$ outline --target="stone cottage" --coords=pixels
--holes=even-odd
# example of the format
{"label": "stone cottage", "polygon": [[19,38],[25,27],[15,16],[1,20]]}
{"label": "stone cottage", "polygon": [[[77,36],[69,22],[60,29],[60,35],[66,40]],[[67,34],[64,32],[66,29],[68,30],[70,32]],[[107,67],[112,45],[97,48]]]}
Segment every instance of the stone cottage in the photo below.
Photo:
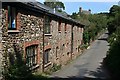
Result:
{"label": "stone cottage", "polygon": [[17,59],[15,58],[20,56],[21,53],[23,59],[26,64],[30,69],[31,70],[38,70],[42,72],[43,71],[48,69],[54,64],[60,65],[64,65],[70,60],[75,58],[80,54],[81,54],[80,50],[80,46],[82,42],[83,38],[83,29],[84,25],[73,19],[72,19],[66,15],[64,15],[42,4],[38,2],[12,2],[6,2],[2,3],[2,26],[0,26],[0,27],[2,31],[2,39],[0,43],[0,48],[1,46],[3,56],[5,56],[3,60],[4,61],[5,60],[6,61],[5,65],[8,66],[8,64],[14,64],[14,59]]}

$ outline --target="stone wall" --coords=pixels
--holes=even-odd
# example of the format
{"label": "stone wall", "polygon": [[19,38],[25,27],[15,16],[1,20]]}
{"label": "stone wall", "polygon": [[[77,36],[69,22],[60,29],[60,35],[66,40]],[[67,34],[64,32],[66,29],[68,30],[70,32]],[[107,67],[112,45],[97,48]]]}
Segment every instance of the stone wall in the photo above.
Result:
{"label": "stone wall", "polygon": [[82,33],[83,34],[82,30],[83,30],[82,26],[78,26],[74,25],[73,28],[73,52],[72,57],[75,58],[81,54],[80,46],[82,43],[83,38],[82,35],[83,37]]}
{"label": "stone wall", "polygon": [[70,23],[66,23],[67,25],[66,30],[65,32],[65,22],[62,22],[61,25],[61,31],[58,31],[59,21],[58,19],[58,21],[53,19],[51,22],[51,34],[45,34],[45,49],[49,49],[50,47],[51,51],[50,56],[50,60],[52,63],[61,64],[65,64],[69,61],[67,60],[70,60],[71,56],[71,27],[72,27]]}
{"label": "stone wall", "polygon": [[[1,11],[3,12],[2,15],[3,16],[2,19],[3,20],[2,23],[2,44],[1,42],[0,45],[1,48],[1,43],[3,46],[2,51],[5,57],[4,60],[6,60],[5,63],[6,64],[5,66],[7,69],[9,62],[9,54],[15,54],[15,51],[19,52],[23,56],[24,60],[26,55],[25,52],[25,48],[32,45],[38,45],[38,59],[39,71],[43,70],[42,69],[43,61],[43,48],[44,50],[51,49],[49,55],[50,63],[55,63],[60,65],[60,64],[64,65],[71,59],[71,54],[72,54],[72,56],[74,58],[80,54],[79,49],[78,47],[81,45],[82,35],[82,30],[81,26],[73,25],[73,23],[66,21],[62,21],[61,24],[61,31],[58,31],[59,21],[60,21],[58,17],[58,19],[52,18],[50,25],[51,31],[51,33],[49,34],[44,34],[44,42],[43,40],[43,32],[44,20],[43,16],[45,16],[45,15],[37,13],[35,13],[31,11],[26,11],[22,9],[17,10],[17,30],[8,30],[7,25],[8,27],[8,19],[7,12],[8,14],[7,8],[5,8]],[[72,44],[71,46],[72,42],[71,38],[72,40],[73,38],[73,49],[73,53],[72,53],[71,52]],[[16,45],[17,50],[14,50],[14,46]],[[73,30],[73,37],[72,39],[72,28]],[[66,32],[65,30],[65,26],[66,26]],[[65,25],[66,23],[67,25]],[[44,43],[44,46],[43,44]]]}
{"label": "stone wall", "polygon": [[[2,77],[2,10],[0,5],[0,80]],[[1,4],[1,3],[0,2],[0,4]]]}
{"label": "stone wall", "polygon": [[[8,18],[7,13],[7,9],[3,9],[3,26],[2,30],[3,44],[3,53],[6,54],[6,58],[8,59],[9,58],[8,55],[13,53],[10,52],[13,50],[14,50],[14,44],[18,46],[15,47],[17,47],[17,51],[21,54],[22,54],[24,59],[25,59],[25,48],[28,47],[28,44],[26,43],[30,43],[29,46],[33,45],[36,44],[38,45],[39,52],[38,55],[39,56],[38,59],[38,63],[40,67],[40,71],[42,68],[42,61],[43,45],[43,40],[42,42],[43,38],[43,17],[41,17],[41,13],[39,17],[39,15],[30,15],[32,14],[23,10],[19,10],[17,14],[17,21],[19,21],[19,24],[17,24],[17,27],[20,27],[16,30],[8,30],[7,25],[8,24],[7,21],[8,23],[7,18],[8,20],[7,16]],[[9,59],[8,62],[6,63],[9,63]],[[38,41],[37,43],[35,42]],[[14,54],[14,51],[13,52]]]}

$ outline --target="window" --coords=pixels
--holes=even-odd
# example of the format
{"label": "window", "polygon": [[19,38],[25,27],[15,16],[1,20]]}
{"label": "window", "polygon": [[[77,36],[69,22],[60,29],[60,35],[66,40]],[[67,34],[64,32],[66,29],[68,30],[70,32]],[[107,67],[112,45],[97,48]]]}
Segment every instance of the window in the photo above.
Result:
{"label": "window", "polygon": [[58,57],[58,49],[60,48],[56,47],[56,57]]}
{"label": "window", "polygon": [[63,44],[61,49],[62,51],[63,54],[65,49],[65,44]]}
{"label": "window", "polygon": [[62,50],[64,50],[65,46],[65,44],[62,45]]}
{"label": "window", "polygon": [[58,31],[61,31],[61,21],[59,21],[58,27]]}
{"label": "window", "polygon": [[65,22],[65,27],[64,28],[66,32],[67,30],[67,24]]}
{"label": "window", "polygon": [[69,55],[69,52],[66,54]]}
{"label": "window", "polygon": [[51,23],[50,17],[46,16],[45,19],[45,34],[50,34],[50,21]]}
{"label": "window", "polygon": [[26,64],[28,67],[32,67],[36,65],[37,65],[37,56],[38,54],[37,45],[33,45],[35,46],[30,46],[26,48]]}
{"label": "window", "polygon": [[16,9],[13,7],[8,6],[8,30],[16,30]]}
{"label": "window", "polygon": [[50,49],[48,49],[47,51],[46,49],[44,56],[44,60],[45,64],[49,63],[50,62],[49,59]]}
{"label": "window", "polygon": [[77,32],[79,32],[79,28],[77,26]]}

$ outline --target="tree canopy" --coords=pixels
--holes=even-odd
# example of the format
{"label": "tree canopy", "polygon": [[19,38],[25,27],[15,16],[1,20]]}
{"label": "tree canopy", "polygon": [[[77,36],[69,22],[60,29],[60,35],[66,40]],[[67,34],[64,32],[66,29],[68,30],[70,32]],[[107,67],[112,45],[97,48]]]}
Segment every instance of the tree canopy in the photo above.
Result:
{"label": "tree canopy", "polygon": [[59,11],[62,12],[60,11],[65,10],[64,2],[63,4],[61,1],[57,0],[45,0],[44,4],[54,9],[54,8]]}
{"label": "tree canopy", "polygon": [[109,37],[108,41],[110,45],[110,49],[109,49],[107,57],[105,59],[106,64],[109,70],[112,74],[111,76],[114,78],[119,78],[120,74],[120,50],[119,52],[120,46],[120,21],[119,23],[120,19],[120,6],[116,5],[115,5],[111,7],[110,10],[108,19],[108,21],[109,19],[108,24]]}
{"label": "tree canopy", "polygon": [[72,18],[77,20],[83,24],[85,24],[83,38],[84,44],[89,44],[91,40],[94,40],[96,36],[97,36],[99,32],[107,27],[107,20],[108,22],[107,18],[107,14],[109,13],[105,13],[93,14],[89,14],[89,15],[82,13],[80,15],[78,11],[78,13],[74,12],[74,14],[73,12],[71,16]]}

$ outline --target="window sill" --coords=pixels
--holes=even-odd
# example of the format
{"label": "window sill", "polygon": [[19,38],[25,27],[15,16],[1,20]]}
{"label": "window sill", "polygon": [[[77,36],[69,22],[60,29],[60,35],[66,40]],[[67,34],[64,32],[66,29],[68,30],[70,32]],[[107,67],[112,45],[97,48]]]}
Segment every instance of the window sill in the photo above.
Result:
{"label": "window sill", "polygon": [[32,70],[33,70],[39,67],[38,63],[37,65],[34,66],[29,69]]}
{"label": "window sill", "polygon": [[45,34],[45,36],[52,36],[52,34]]}
{"label": "window sill", "polygon": [[21,31],[17,30],[8,30],[8,33],[19,33]]}
{"label": "window sill", "polygon": [[45,68],[52,64],[53,63],[49,62],[43,66],[45,67]]}
{"label": "window sill", "polygon": [[56,57],[56,60],[60,59],[58,58],[60,57]]}
{"label": "window sill", "polygon": [[61,31],[57,31],[60,33],[61,33]]}

